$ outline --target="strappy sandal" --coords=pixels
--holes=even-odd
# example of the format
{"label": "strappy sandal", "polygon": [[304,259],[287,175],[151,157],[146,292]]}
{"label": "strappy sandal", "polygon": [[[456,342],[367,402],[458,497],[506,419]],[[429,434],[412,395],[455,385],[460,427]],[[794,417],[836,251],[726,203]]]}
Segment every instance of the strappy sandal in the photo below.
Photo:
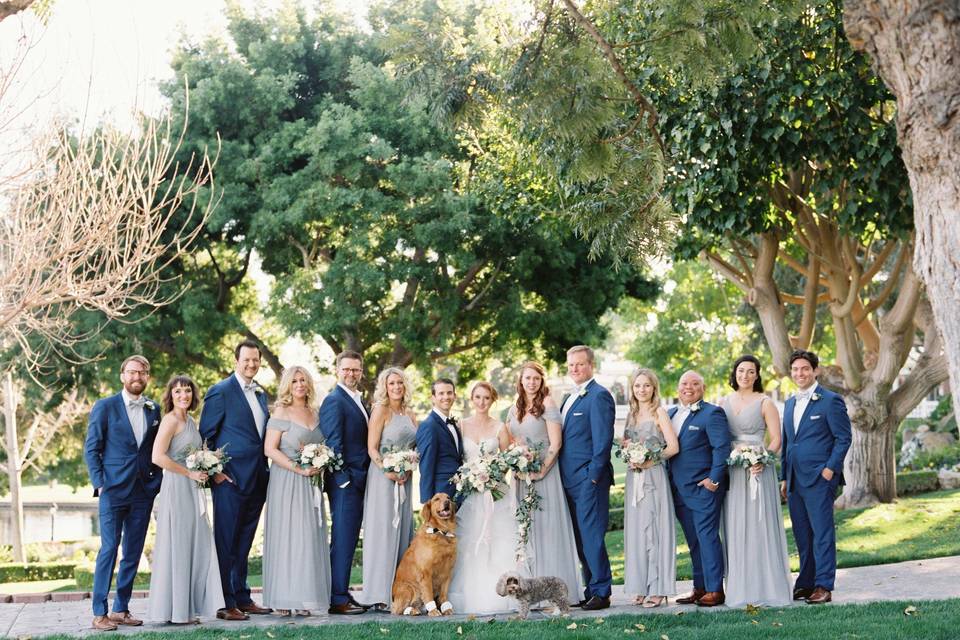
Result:
{"label": "strappy sandal", "polygon": [[292,611],[287,609],[276,609],[275,614],[280,617],[291,617],[292,615]]}
{"label": "strappy sandal", "polygon": [[643,602],[641,606],[648,609],[657,607],[664,606],[668,603],[668,596],[660,596],[659,599],[653,599],[653,597],[649,597]]}
{"label": "strappy sandal", "polygon": [[641,595],[637,595],[634,599],[633,604],[637,606],[643,606],[646,596]]}

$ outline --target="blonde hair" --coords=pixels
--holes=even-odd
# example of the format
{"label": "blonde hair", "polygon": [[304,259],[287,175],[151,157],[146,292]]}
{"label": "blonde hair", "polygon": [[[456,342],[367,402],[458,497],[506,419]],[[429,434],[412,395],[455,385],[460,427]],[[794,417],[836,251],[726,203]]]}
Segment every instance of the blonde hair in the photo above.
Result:
{"label": "blonde hair", "polygon": [[475,392],[479,388],[484,388],[490,393],[492,401],[495,402],[497,401],[499,396],[496,390],[490,382],[484,381],[479,381],[474,383],[470,390],[469,397],[471,400]]}
{"label": "blonde hair", "polygon": [[567,350],[567,355],[568,357],[576,353],[584,352],[590,364],[593,365],[595,364],[595,355],[593,349],[588,346],[584,345],[577,345],[572,347]]}
{"label": "blonde hair", "polygon": [[634,425],[640,410],[640,403],[635,394],[633,389],[637,379],[642,375],[649,380],[653,387],[653,391],[650,402],[648,403],[650,408],[655,410],[660,404],[660,385],[658,377],[651,369],[645,368],[639,368],[632,373],[629,379],[629,387],[628,391],[630,411],[626,422],[631,425]]}
{"label": "blonde hair", "polygon": [[293,397],[291,389],[294,377],[298,374],[303,374],[307,383],[307,391],[306,404],[311,410],[316,411],[319,406],[315,383],[310,373],[305,367],[298,365],[292,365],[284,369],[278,386],[277,397],[275,404],[275,408],[287,407],[293,405]]}
{"label": "blonde hair", "polygon": [[404,370],[398,367],[390,367],[380,372],[377,379],[373,395],[373,406],[389,406],[389,397],[387,391],[387,384],[389,376],[394,375],[400,376],[404,386],[404,392],[401,404],[401,410],[405,409],[410,406],[412,399],[412,386],[408,377]]}
{"label": "blonde hair", "polygon": [[139,364],[144,367],[146,373],[149,374],[150,372],[150,364],[146,357],[138,354],[130,356],[123,360],[120,370],[122,374],[130,362],[135,362]]}

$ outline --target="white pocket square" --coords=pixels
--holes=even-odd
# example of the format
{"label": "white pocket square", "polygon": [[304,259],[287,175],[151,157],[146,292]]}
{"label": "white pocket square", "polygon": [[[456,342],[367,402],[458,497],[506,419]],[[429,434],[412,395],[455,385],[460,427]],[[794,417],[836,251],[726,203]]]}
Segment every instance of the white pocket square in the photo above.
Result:
{"label": "white pocket square", "polygon": [[583,412],[577,412],[573,413],[573,416],[580,416],[584,415]]}
{"label": "white pocket square", "polygon": [[822,416],[818,414],[819,415],[813,415],[809,418],[812,420],[817,420],[821,418]]}
{"label": "white pocket square", "polygon": [[699,427],[695,425],[690,425],[688,428],[688,430],[700,430],[700,427]]}
{"label": "white pocket square", "polygon": [[155,420],[152,425],[153,426],[157,426],[159,424],[159,420]]}

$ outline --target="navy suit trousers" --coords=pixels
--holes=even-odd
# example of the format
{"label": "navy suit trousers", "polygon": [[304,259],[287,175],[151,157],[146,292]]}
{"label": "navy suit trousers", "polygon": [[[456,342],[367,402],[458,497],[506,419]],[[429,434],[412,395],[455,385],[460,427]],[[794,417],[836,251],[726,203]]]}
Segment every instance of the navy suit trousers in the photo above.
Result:
{"label": "navy suit trousers", "polygon": [[154,500],[144,492],[138,480],[138,486],[127,501],[114,505],[102,500],[99,504],[99,518],[101,545],[96,560],[92,601],[94,615],[108,615],[107,602],[119,550],[121,544],[123,552],[117,576],[117,585],[113,608],[113,612],[126,612],[143,549]]}
{"label": "navy suit trousers", "polygon": [[266,496],[261,490],[248,495],[242,494],[233,483],[225,481],[217,485],[212,485],[214,532],[225,607],[230,608],[251,604],[250,588],[247,583],[248,559]]}
{"label": "navy suit trousers", "polygon": [[605,545],[605,536],[608,524],[609,504],[609,483],[603,482],[594,485],[590,480],[585,480],[578,484],[564,488],[567,502],[571,515],[577,549],[582,568],[585,588],[584,596],[587,600],[592,596],[607,597],[611,595],[612,576],[609,559]]}
{"label": "navy suit trousers", "polygon": [[[694,588],[712,592],[723,591],[724,555],[719,534],[723,492],[719,490],[712,502],[704,503],[699,500],[686,503],[681,495],[674,489],[673,493],[674,497],[675,512],[683,530],[688,546],[693,568],[693,576]],[[704,487],[700,491],[709,492]]]}
{"label": "navy suit trousers", "polygon": [[837,479],[828,482],[821,477],[810,487],[804,487],[794,476],[790,485],[791,489],[788,494],[788,506],[800,562],[800,570],[794,588],[812,589],[819,586],[833,592],[836,572],[836,544],[833,508]]}
{"label": "navy suit trousers", "polygon": [[364,493],[357,490],[352,484],[342,488],[331,483],[328,487],[332,524],[330,552],[331,564],[331,605],[346,604],[350,599],[348,590],[351,568],[363,518]]}

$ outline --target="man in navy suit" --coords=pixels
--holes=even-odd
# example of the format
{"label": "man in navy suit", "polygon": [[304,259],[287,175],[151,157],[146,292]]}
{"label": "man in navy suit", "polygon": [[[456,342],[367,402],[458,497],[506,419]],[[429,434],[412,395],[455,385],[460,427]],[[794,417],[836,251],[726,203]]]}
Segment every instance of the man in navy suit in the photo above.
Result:
{"label": "man in navy suit", "polygon": [[578,554],[580,560],[585,584],[584,599],[580,604],[584,610],[598,610],[610,607],[612,575],[605,543],[609,509],[609,490],[613,482],[611,451],[614,432],[615,402],[609,391],[594,380],[594,354],[591,348],[581,345],[570,348],[567,353],[568,374],[576,386],[561,405],[563,442],[559,455],[559,464],[561,479],[572,520]]}
{"label": "man in navy suit", "polygon": [[805,600],[810,604],[820,604],[832,601],[836,569],[836,547],[833,506],[837,486],[842,485],[844,459],[851,442],[850,420],[842,397],[818,385],[819,361],[816,354],[806,351],[795,351],[790,357],[791,377],[798,387],[798,393],[785,403],[783,421],[782,476],[781,491],[787,500],[800,561],[800,571],[794,586],[794,600]]}
{"label": "man in navy suit", "polygon": [[678,393],[680,404],[667,411],[679,440],[680,452],[670,460],[669,470],[676,515],[681,524],[688,545],[693,567],[694,590],[689,596],[677,598],[676,603],[710,607],[722,604],[726,601],[723,589],[724,555],[719,533],[721,510],[727,482],[726,462],[731,450],[729,429],[725,413],[721,408],[702,400],[704,393],[704,380],[698,372],[687,371],[680,378]]}
{"label": "man in navy suit", "polygon": [[[99,514],[101,545],[97,556],[92,601],[94,616],[92,627],[98,630],[114,630],[120,625],[138,626],[143,622],[130,616],[128,605],[143,548],[155,496],[159,491],[162,477],[161,470],[151,462],[152,450],[160,419],[159,405],[141,395],[149,381],[150,363],[141,355],[132,355],[121,363],[120,379],[124,388],[118,394],[96,401],[90,413],[84,453],[95,497],[99,497]],[[108,615],[107,602],[119,546],[123,545],[123,555],[119,568],[113,612]]]}
{"label": "man in navy suit", "polygon": [[336,372],[338,384],[324,399],[320,409],[320,427],[328,445],[344,459],[342,468],[329,474],[325,486],[329,496],[332,524],[330,553],[331,559],[331,599],[329,613],[351,615],[364,613],[369,607],[356,602],[349,593],[349,577],[362,522],[366,475],[370,461],[367,446],[367,426],[369,415],[363,404],[358,386],[362,377],[362,355],[352,351],[344,351],[336,356]]}
{"label": "man in navy suit", "polygon": [[456,420],[449,414],[456,398],[454,382],[446,378],[440,378],[432,383],[431,392],[433,409],[418,427],[416,434],[417,447],[420,458],[419,467],[420,479],[419,490],[420,502],[425,504],[437,493],[443,492],[453,497],[457,488],[449,481],[462,464],[463,452],[463,439]]}
{"label": "man in navy suit", "polygon": [[248,619],[248,614],[270,614],[271,609],[258,606],[252,599],[250,588],[247,582],[248,558],[264,503],[268,481],[268,467],[263,451],[263,436],[269,416],[266,393],[254,380],[261,363],[261,352],[256,342],[245,340],[235,347],[235,372],[209,389],[205,397],[199,425],[200,435],[212,449],[223,447],[230,458],[223,471],[213,477],[211,487],[213,502],[215,543],[218,559],[225,607],[217,612],[217,618],[234,621]]}

